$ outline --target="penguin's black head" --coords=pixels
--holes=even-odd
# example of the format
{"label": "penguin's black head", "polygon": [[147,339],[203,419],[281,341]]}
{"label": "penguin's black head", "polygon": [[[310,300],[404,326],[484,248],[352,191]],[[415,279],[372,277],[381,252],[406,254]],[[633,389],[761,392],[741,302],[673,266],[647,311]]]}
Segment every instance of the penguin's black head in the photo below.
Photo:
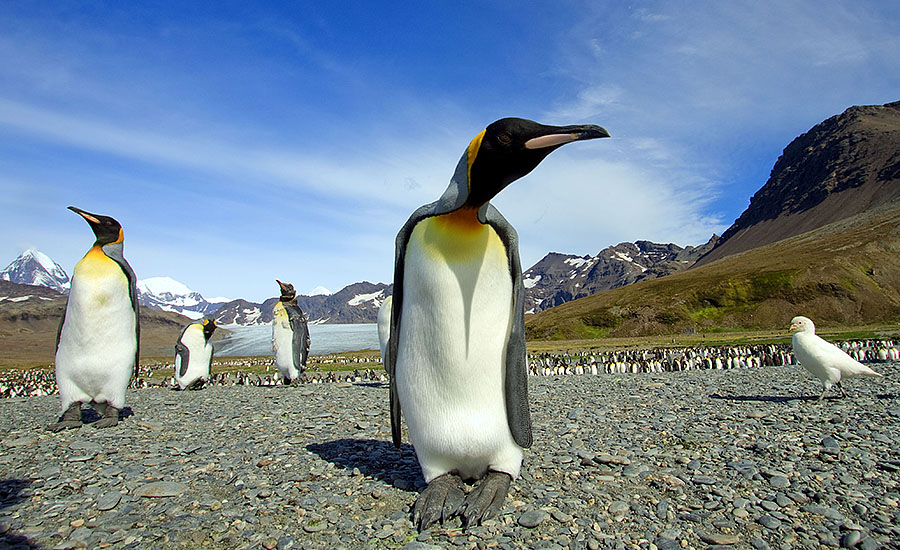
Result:
{"label": "penguin's black head", "polygon": [[82,216],[90,225],[96,237],[95,246],[102,246],[113,243],[123,242],[124,238],[123,232],[120,224],[114,218],[107,216],[92,214],[82,210],[73,206],[69,206],[68,209]]}
{"label": "penguin's black head", "polygon": [[284,283],[278,280],[275,281],[279,284],[281,293],[280,300],[284,302],[293,300],[296,296],[296,292],[292,284],[288,283]]}
{"label": "penguin's black head", "polygon": [[213,319],[205,319],[202,321],[204,336],[206,341],[210,341],[209,340],[217,327],[216,321]]}
{"label": "penguin's black head", "polygon": [[520,118],[503,118],[492,123],[470,143],[468,150],[468,174],[469,190],[466,205],[477,208],[488,202],[507,185],[529,173],[550,153],[565,144],[575,141],[609,137],[609,133],[603,127],[591,125],[551,126]]}

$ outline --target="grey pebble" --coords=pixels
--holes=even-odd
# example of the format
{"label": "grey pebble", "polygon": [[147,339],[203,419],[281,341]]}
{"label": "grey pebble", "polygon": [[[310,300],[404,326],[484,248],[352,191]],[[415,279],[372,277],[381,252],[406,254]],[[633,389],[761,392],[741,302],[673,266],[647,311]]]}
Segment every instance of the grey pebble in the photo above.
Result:
{"label": "grey pebble", "polygon": [[779,528],[782,524],[782,522],[774,517],[766,514],[759,517],[756,521],[768,529],[775,530]]}
{"label": "grey pebble", "polygon": [[134,492],[135,496],[155,498],[164,497],[173,497],[181,495],[187,488],[186,484],[175,482],[160,481],[146,484],[141,486]]}
{"label": "grey pebble", "polygon": [[121,501],[121,493],[117,491],[111,491],[104,494],[99,498],[97,500],[97,509],[101,511],[105,511],[113,509]]}
{"label": "grey pebble", "polygon": [[842,548],[851,548],[857,545],[860,541],[862,537],[861,532],[853,530],[855,531],[847,531],[841,539],[840,544]]}
{"label": "grey pebble", "polygon": [[789,486],[790,482],[788,478],[784,476],[776,475],[769,478],[769,482],[772,487],[779,488],[785,488]]}
{"label": "grey pebble", "polygon": [[518,518],[517,523],[523,527],[530,528],[535,528],[545,521],[549,515],[545,510],[532,510],[524,513]]}
{"label": "grey pebble", "polygon": [[403,546],[400,550],[442,550],[442,547],[436,545],[428,544],[418,541],[411,541]]}

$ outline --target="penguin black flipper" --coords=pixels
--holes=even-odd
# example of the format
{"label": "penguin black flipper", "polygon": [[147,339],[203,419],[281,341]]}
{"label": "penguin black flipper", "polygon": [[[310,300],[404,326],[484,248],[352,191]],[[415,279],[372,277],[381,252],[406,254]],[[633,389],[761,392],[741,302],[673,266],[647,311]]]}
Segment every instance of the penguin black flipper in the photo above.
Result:
{"label": "penguin black flipper", "polygon": [[420,221],[439,214],[438,209],[440,200],[421,207],[414,212],[398,233],[396,240],[395,253],[395,260],[390,329],[388,362],[386,366],[389,378],[390,388],[390,405],[392,438],[394,446],[400,449],[401,443],[401,412],[395,373],[401,312],[403,303],[403,275],[406,252],[406,248],[414,228]]}
{"label": "penguin black flipper", "polygon": [[184,377],[188,371],[190,353],[188,348],[179,340],[175,346],[175,354],[179,362],[178,366],[179,376]]}
{"label": "penguin black flipper", "polygon": [[129,293],[131,304],[135,314],[135,334],[136,342],[135,355],[133,369],[133,374],[136,373],[139,365],[140,349],[140,325],[138,293],[136,284],[137,280],[135,273],[123,255],[123,245],[120,241],[102,246],[103,253],[118,264],[127,278],[129,285]]}
{"label": "penguin black flipper", "polygon": [[184,333],[193,325],[188,323],[181,331],[175,345],[175,353],[177,362],[176,367],[179,376],[182,377],[187,373],[188,365],[189,367],[190,352],[186,345],[183,344]]}
{"label": "penguin black flipper", "polygon": [[518,248],[518,237],[514,228],[493,205],[488,204],[484,212],[484,222],[492,226],[497,233],[506,249],[510,272],[512,276],[513,302],[513,317],[507,344],[504,387],[508,425],[515,441],[521,448],[529,448],[533,442],[533,437],[528,398],[527,383],[528,375],[524,315],[524,288]]}
{"label": "penguin black flipper", "polygon": [[308,329],[308,323],[306,317],[298,305],[287,303],[284,306],[287,313],[293,335],[292,342],[292,355],[295,368],[302,372],[305,368],[308,356],[310,339]]}

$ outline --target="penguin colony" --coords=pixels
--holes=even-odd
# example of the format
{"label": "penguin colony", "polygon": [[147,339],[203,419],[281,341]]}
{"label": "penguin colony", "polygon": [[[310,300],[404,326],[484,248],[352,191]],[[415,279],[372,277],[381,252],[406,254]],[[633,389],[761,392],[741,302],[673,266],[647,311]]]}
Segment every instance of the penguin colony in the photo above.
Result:
{"label": "penguin colony", "polygon": [[[656,373],[703,369],[717,369],[720,363],[723,369],[780,366],[797,364],[789,345],[685,348],[668,348],[634,351],[592,351],[553,353],[545,352],[528,354],[529,374],[533,376],[558,376]],[[380,362],[364,357],[349,357],[341,355],[330,355],[316,358],[322,363],[345,366],[378,363],[369,367],[361,366],[351,371],[306,372],[301,379],[301,384],[352,383],[387,383],[388,378]],[[58,394],[54,373],[42,368],[0,371],[0,398],[11,398],[45,396]],[[844,341],[839,347],[856,360],[869,363],[900,362],[900,344],[891,340],[873,340]],[[204,386],[276,386],[282,383],[279,375],[240,371],[212,373]],[[174,377],[160,377],[159,373],[172,371],[174,364],[161,364],[155,369],[142,364],[129,385],[129,390],[155,387],[178,388]],[[213,359],[215,368],[256,367],[271,364],[271,360],[229,359]]]}
{"label": "penguin colony", "polygon": [[[399,448],[403,418],[427,485],[412,507],[413,521],[421,531],[458,515],[464,526],[476,525],[498,513],[532,439],[527,387],[528,375],[590,374],[740,368],[794,363],[794,356],[823,383],[825,393],[843,377],[855,375],[880,376],[816,335],[811,321],[801,316],[792,320],[793,354],[775,346],[728,348],[716,355],[709,348],[568,355],[537,354],[527,358],[524,337],[523,285],[516,230],[489,202],[508,185],[531,172],[549,153],[570,142],[609,137],[607,130],[595,125],[547,126],[526,119],[510,118],[495,121],[473,139],[461,157],[449,185],[439,199],[416,210],[396,235],[394,293],[379,313],[378,326],[382,358],[388,377],[392,439]],[[60,397],[61,417],[47,428],[55,432],[81,426],[81,406],[96,406],[103,416],[93,426],[100,428],[116,426],[128,386],[144,387],[149,383],[137,377],[140,331],[135,274],[123,256],[124,232],[115,219],[68,207],[89,223],[97,240],[74,269],[70,292],[57,336],[55,378]],[[272,339],[277,375],[211,374],[213,319],[187,325],[177,340],[173,384],[184,390],[205,384],[270,385],[284,383],[386,380],[372,369],[302,379],[310,345],[307,321],[297,304],[294,286],[277,280],[282,294],[275,308]],[[18,383],[0,376],[0,396],[49,394],[51,383],[28,371]],[[892,342],[875,346],[878,360],[898,359],[900,354]],[[855,356],[863,359],[868,350],[858,347]]]}

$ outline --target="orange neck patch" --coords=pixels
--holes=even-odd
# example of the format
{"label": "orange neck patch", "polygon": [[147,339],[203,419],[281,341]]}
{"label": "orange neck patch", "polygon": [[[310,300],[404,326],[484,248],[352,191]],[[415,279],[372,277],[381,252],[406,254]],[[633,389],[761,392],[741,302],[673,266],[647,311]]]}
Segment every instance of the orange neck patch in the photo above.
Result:
{"label": "orange neck patch", "polygon": [[468,232],[481,230],[484,226],[478,219],[477,215],[478,209],[469,207],[464,207],[448,213],[435,217],[435,222],[441,225],[441,229],[448,231]]}
{"label": "orange neck patch", "polygon": [[486,130],[482,130],[470,143],[467,149],[467,188],[471,193],[471,170],[485,134]]}

